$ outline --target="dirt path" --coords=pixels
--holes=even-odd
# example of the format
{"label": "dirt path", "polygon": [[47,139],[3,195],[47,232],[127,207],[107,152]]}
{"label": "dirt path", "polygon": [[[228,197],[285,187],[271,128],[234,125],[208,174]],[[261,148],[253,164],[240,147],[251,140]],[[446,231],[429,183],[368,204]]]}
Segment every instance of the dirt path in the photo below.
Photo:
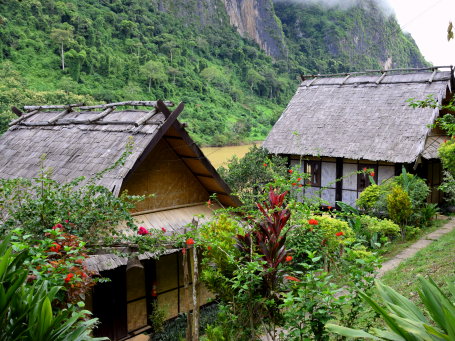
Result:
{"label": "dirt path", "polygon": [[452,217],[447,223],[437,230],[434,231],[423,237],[413,244],[402,251],[391,259],[383,263],[381,268],[378,273],[377,278],[382,277],[386,272],[391,270],[395,268],[403,261],[413,256],[420,250],[426,247],[434,241],[439,239],[446,234],[454,229],[455,229],[455,218]]}

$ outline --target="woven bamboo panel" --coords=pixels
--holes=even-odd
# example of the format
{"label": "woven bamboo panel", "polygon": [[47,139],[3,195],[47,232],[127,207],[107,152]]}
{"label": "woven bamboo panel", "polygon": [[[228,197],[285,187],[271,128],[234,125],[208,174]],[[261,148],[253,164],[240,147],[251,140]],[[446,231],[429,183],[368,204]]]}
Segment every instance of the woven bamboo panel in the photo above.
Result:
{"label": "woven bamboo panel", "polygon": [[136,195],[153,194],[154,196],[143,201],[137,204],[136,211],[142,211],[207,201],[209,197],[208,193],[193,174],[189,170],[182,160],[178,157],[169,145],[163,141],[160,141],[141,166],[136,170],[131,178],[126,183],[123,188],[127,190],[129,194]]}
{"label": "woven bamboo panel", "polygon": [[395,167],[393,166],[379,166],[378,169],[378,182],[380,185],[383,181],[392,177],[395,175]]}
{"label": "woven bamboo panel", "polygon": [[132,302],[127,304],[127,319],[128,331],[131,331],[143,327],[147,325],[147,316],[146,299],[144,299],[137,301]]}
{"label": "woven bamboo panel", "polygon": [[160,293],[169,290],[177,288],[177,270],[178,272],[177,263],[177,254],[173,254],[161,257],[156,263],[157,283],[157,292]]}
{"label": "woven bamboo panel", "polygon": [[161,294],[159,294],[157,298],[158,302],[158,308],[164,311],[165,319],[169,319],[177,316],[178,314],[178,291],[176,290],[172,290],[172,291]]}
{"label": "woven bamboo panel", "polygon": [[127,271],[126,277],[127,287],[127,302],[145,296],[145,277],[143,268],[135,267]]}

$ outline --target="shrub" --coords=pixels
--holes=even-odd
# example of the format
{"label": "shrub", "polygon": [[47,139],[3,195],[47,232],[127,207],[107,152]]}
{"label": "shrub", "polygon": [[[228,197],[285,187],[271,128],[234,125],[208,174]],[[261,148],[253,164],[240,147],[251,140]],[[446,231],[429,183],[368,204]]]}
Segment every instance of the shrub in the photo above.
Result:
{"label": "shrub", "polygon": [[[387,206],[390,217],[393,221],[403,227],[412,213],[412,206],[411,201],[408,194],[404,191],[402,187],[395,185],[392,189],[391,193],[387,197]],[[406,230],[402,229],[402,237],[405,238],[405,231]]]}
{"label": "shrub", "polygon": [[374,184],[371,185],[364,189],[364,191],[360,193],[359,197],[356,202],[357,207],[359,207],[359,208],[370,212],[370,211],[374,210],[375,207],[382,194],[381,191],[382,188],[378,185]]}
{"label": "shrub", "polygon": [[383,236],[392,237],[398,235],[400,232],[400,228],[397,224],[392,221],[388,219],[380,219],[366,215],[362,215],[360,218],[362,225],[367,232],[371,235],[372,234],[377,233]]}
{"label": "shrub", "polygon": [[10,238],[6,237],[0,245],[0,320],[1,340],[10,341],[17,340],[32,341],[42,341],[53,340],[57,341],[74,340],[107,340],[107,338],[92,338],[90,334],[97,321],[96,319],[87,319],[90,313],[86,311],[78,311],[71,306],[52,310],[51,304],[62,289],[62,286],[54,286],[49,282],[29,275],[27,268],[27,261],[31,258],[26,249],[17,254],[9,247]]}
{"label": "shrub", "polygon": [[440,145],[438,150],[438,154],[445,169],[453,175],[451,176],[455,176],[455,138],[453,138]]}

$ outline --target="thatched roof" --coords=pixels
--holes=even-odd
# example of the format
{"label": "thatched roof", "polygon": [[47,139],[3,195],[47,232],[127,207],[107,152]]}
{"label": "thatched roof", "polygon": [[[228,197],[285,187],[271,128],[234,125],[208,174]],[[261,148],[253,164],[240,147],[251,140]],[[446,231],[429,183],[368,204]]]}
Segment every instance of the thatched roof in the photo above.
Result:
{"label": "thatched roof", "polygon": [[[263,145],[270,153],[277,154],[336,157],[405,163],[414,162],[424,151],[431,124],[439,114],[439,110],[431,108],[412,109],[406,101],[411,98],[422,100],[432,94],[439,104],[453,91],[453,72],[434,69],[395,73],[394,72],[372,73],[322,77],[311,77],[302,81],[296,93],[268,136]],[[436,154],[429,151],[425,157]]]}
{"label": "thatched roof", "polygon": [[239,201],[229,195],[230,190],[201,151],[194,143],[177,119],[184,107],[182,102],[172,113],[168,108],[172,103],[148,101],[140,101],[105,104],[95,106],[73,105],[30,106],[24,108],[26,112],[10,124],[10,129],[0,137],[0,178],[32,178],[37,176],[42,164],[40,158],[45,154],[44,166],[52,168],[52,177],[59,182],[66,182],[80,176],[89,177],[111,166],[122,155],[128,142],[133,139],[132,153],[127,158],[125,164],[106,173],[98,182],[112,191],[115,195],[119,194],[122,184],[143,161],[170,128],[179,136],[173,136],[173,145],[184,146],[185,158],[184,162],[193,173],[203,174],[207,180],[203,185],[209,193],[217,193],[221,202],[225,205],[238,205]]}

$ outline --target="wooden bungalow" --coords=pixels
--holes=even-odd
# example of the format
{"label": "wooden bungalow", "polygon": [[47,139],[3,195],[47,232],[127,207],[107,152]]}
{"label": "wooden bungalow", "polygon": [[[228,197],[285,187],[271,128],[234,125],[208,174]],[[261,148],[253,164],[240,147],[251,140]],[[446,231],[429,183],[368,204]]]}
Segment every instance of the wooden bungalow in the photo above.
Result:
{"label": "wooden bungalow", "polygon": [[369,177],[364,174],[349,175],[364,168],[373,169],[376,183],[380,183],[384,180],[400,173],[402,166],[426,179],[432,190],[430,201],[441,202],[441,195],[437,188],[441,181],[441,164],[437,154],[437,148],[445,139],[444,133],[431,126],[442,113],[436,108],[412,108],[407,101],[412,98],[423,101],[430,94],[441,104],[445,103],[453,96],[454,78],[452,66],[448,71],[439,70],[448,67],[436,67],[421,69],[404,69],[346,74],[302,76],[302,81],[296,93],[262,145],[271,153],[288,157],[291,166],[301,164],[301,170],[311,174],[310,186],[304,189],[304,197],[320,196],[333,207],[338,200],[353,205],[359,194],[369,183]]}
{"label": "wooden bungalow", "polygon": [[[184,107],[181,103],[172,113],[168,108],[172,103],[141,101],[90,106],[78,105],[30,106],[11,124],[9,130],[0,137],[0,177],[7,178],[23,177],[30,178],[37,176],[41,165],[40,157],[46,153],[45,166],[53,168],[53,179],[65,182],[80,176],[90,176],[111,166],[122,154],[128,141],[133,139],[133,148],[124,165],[107,172],[98,182],[119,196],[126,189],[130,195],[155,194],[138,204],[134,213],[135,219],[148,229],[165,227],[168,233],[178,233],[198,215],[209,217],[213,212],[205,205],[212,194],[216,194],[219,203],[224,206],[239,206],[239,200],[231,195],[228,187],[177,119]],[[92,255],[85,263],[89,268],[111,279],[110,282],[96,284],[90,305],[95,316],[100,318],[101,323],[94,333],[98,336],[108,336],[112,340],[122,340],[148,329],[152,303],[156,299],[158,306],[164,310],[167,318],[175,317],[182,311],[185,304],[183,292],[182,257],[180,250],[171,250],[156,261],[151,254],[141,255],[137,261],[111,254]],[[206,302],[207,292],[201,299],[202,304]]]}

